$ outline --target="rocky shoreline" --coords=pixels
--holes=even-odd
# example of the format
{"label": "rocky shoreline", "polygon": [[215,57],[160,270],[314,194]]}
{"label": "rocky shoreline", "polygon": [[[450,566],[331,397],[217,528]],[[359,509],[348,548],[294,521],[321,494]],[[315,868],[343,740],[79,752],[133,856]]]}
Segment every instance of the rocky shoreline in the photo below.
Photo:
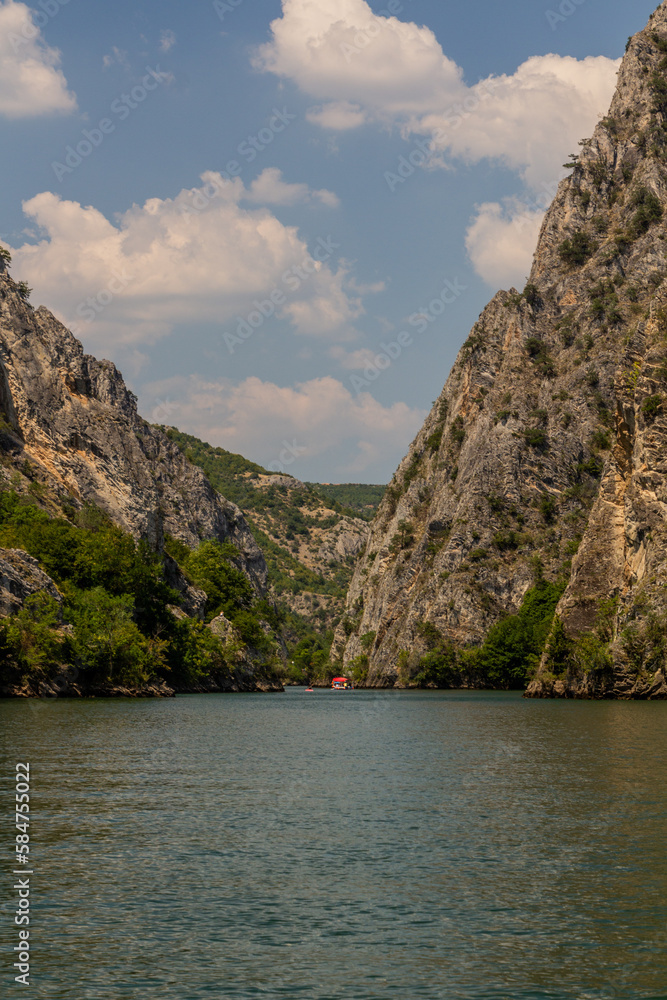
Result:
{"label": "rocky shoreline", "polygon": [[275,678],[259,676],[239,671],[227,676],[208,677],[192,684],[171,686],[161,678],[138,686],[89,681],[81,682],[73,668],[66,668],[55,677],[46,679],[34,679],[20,684],[8,685],[0,689],[0,700],[17,699],[70,698],[83,699],[106,698],[170,698],[187,694],[240,693],[283,693],[284,689],[282,682]]}

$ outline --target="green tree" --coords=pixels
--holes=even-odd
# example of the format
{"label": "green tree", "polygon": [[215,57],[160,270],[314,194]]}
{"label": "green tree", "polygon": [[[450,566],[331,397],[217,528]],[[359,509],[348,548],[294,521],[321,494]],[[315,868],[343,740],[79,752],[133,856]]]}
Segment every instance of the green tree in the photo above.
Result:
{"label": "green tree", "polygon": [[90,590],[79,592],[68,604],[67,613],[74,627],[72,646],[75,660],[82,670],[87,671],[98,680],[136,685],[146,683],[164,664],[164,643],[149,642],[142,634],[133,620],[133,601],[129,595],[116,597],[109,594],[100,586]]}

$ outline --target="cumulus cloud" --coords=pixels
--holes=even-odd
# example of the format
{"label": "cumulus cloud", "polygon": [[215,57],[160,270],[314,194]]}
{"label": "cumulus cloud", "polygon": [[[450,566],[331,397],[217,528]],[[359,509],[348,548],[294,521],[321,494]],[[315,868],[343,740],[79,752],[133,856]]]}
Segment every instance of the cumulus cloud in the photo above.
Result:
{"label": "cumulus cloud", "polygon": [[374,14],[366,0],[283,0],[281,17],[271,22],[272,39],[254,53],[255,67],[295,81],[304,92],[326,103],[308,112],[309,121],[330,129],[356,128],[371,120],[398,124],[405,134],[430,135],[436,152],[473,161],[493,157],[520,171],[531,186],[550,179],[579,139],[592,131],[598,117],[606,112],[612,95],[619,62],[602,57],[580,60],[554,55],[536,56],[523,63],[514,74],[490,78],[470,87],[465,85],[460,68],[445,55],[434,33],[425,27]]}
{"label": "cumulus cloud", "polygon": [[506,165],[520,172],[524,180],[534,189],[562,174],[562,162],[581,138],[591,133],[599,117],[606,112],[613,93],[619,63],[603,57],[588,57],[582,60],[554,55],[531,57],[519,67],[514,74],[490,78],[471,88],[463,100],[456,101],[444,112],[431,112],[412,122],[412,130],[431,137],[434,150],[441,150],[473,162],[486,158],[499,159]]}
{"label": "cumulus cloud", "polygon": [[276,168],[266,168],[252,183],[245,200],[266,205],[292,205],[317,201],[329,207],[336,207],[340,204],[338,197],[332,192],[326,189],[312,190],[304,183],[286,183],[282,178],[282,172]]}
{"label": "cumulus cloud", "polygon": [[441,102],[461,90],[461,72],[454,62],[446,57],[431,30],[390,17],[376,16],[364,0],[283,0],[281,17],[271,22],[272,40],[258,48],[254,57],[255,67],[293,80],[307,93],[324,100],[347,101],[392,114],[419,112]]}
{"label": "cumulus cloud", "polygon": [[340,381],[328,376],[289,386],[281,386],[252,376],[237,384],[225,379],[207,381],[197,376],[172,378],[145,386],[141,394],[149,406],[155,401],[172,414],[172,422],[211,443],[251,457],[274,471],[284,471],[296,476],[307,476],[306,465],[325,456],[333,474],[361,474],[379,464],[394,461],[397,445],[406,448],[421,425],[426,413],[401,402],[385,407],[366,392],[354,397]]}
{"label": "cumulus cloud", "polygon": [[322,106],[309,109],[306,114],[307,120],[323,128],[338,131],[350,130],[359,127],[367,121],[367,113],[359,105],[355,105],[348,102],[331,102]]}
{"label": "cumulus cloud", "polygon": [[479,206],[476,217],[467,230],[466,247],[476,272],[494,288],[523,287],[531,268],[532,260],[545,211],[536,205],[527,206],[517,199],[508,199],[503,203],[486,203]]}
{"label": "cumulus cloud", "polygon": [[176,35],[171,29],[166,29],[161,32],[159,46],[162,53],[169,53],[176,43]]}
{"label": "cumulus cloud", "polygon": [[240,179],[226,181],[216,172],[203,173],[201,187],[182,191],[171,199],[150,198],[143,206],[135,205],[111,223],[97,208],[63,200],[56,194],[45,191],[23,204],[24,211],[44,235],[38,242],[13,249],[15,270],[36,290],[33,297],[45,302],[68,324],[76,324],[78,334],[102,343],[110,336],[127,344],[149,343],[171,332],[175,323],[198,321],[235,324],[262,303],[265,310],[290,319],[297,333],[312,336],[340,335],[344,339],[350,322],[363,311],[358,294],[347,295],[347,267],[337,259],[338,245],[326,234],[314,240],[310,250],[295,227],[283,225],[267,208],[241,206],[248,193]]}
{"label": "cumulus cloud", "polygon": [[74,111],[76,107],[76,96],[68,90],[67,82],[60,67],[61,56],[59,51],[46,45],[34,20],[35,12],[22,3],[5,0],[0,6],[0,115],[13,119]]}

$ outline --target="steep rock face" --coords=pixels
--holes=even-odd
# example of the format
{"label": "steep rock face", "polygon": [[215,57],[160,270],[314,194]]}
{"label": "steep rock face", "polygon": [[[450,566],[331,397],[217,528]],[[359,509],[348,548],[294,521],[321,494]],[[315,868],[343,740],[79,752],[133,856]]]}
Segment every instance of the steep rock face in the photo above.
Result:
{"label": "steep rock face", "polygon": [[114,522],[160,551],[166,532],[191,547],[208,538],[233,543],[241,554],[243,567],[259,591],[266,586],[266,563],[239,509],[215,492],[202,471],[190,463],[168,438],[137,415],[136,402],[113,363],[85,355],[79,341],[43,307],[34,310],[25,302],[0,261],[0,412],[3,416],[0,437],[6,481],[17,476],[52,490],[56,497],[77,507],[90,502],[105,510]]}
{"label": "steep rock face", "polygon": [[37,560],[22,550],[12,549],[0,549],[0,616],[15,614],[22,607],[29,596],[38,592],[42,592],[55,599],[58,603],[62,603],[62,596],[51,578],[42,571]]}
{"label": "steep rock face", "polygon": [[557,611],[568,643],[588,634],[604,646],[592,676],[580,656],[555,666],[546,655],[530,694],[586,696],[654,696],[664,682],[657,674],[665,659],[650,631],[667,607],[667,238],[667,3],[662,5],[628,47],[609,114],[585,143],[570,177],[563,181],[543,225],[529,282],[523,294],[501,292],[490,302],[461,350],[446,385],[400,467],[379,510],[350,588],[345,619],[335,640],[347,666],[363,653],[368,656],[368,684],[380,686],[406,682],[399,668],[402,651],[425,650],[418,626],[428,621],[458,647],[480,643],[494,622],[518,609],[540,563],[548,579],[567,578],[568,584]]}

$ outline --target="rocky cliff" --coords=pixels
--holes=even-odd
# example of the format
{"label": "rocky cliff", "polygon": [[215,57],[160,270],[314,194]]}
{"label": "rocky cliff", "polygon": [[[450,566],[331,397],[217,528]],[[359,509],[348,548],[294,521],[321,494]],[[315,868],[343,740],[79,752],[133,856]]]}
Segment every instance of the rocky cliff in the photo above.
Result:
{"label": "rocky cliff", "polygon": [[[222,496],[166,435],[138,416],[135,399],[113,364],[84,354],[81,344],[44,307],[34,310],[27,300],[29,290],[9,276],[4,255],[0,255],[0,486],[6,537],[23,537],[31,555],[15,545],[0,551],[0,694],[12,696],[141,694],[160,695],[179,690],[282,690],[279,673],[281,650],[276,617],[266,599],[268,568],[241,510]],[[211,602],[226,606],[234,618],[224,631],[201,624],[217,612]],[[206,590],[192,584],[191,570],[182,569],[194,549]],[[89,549],[89,572],[80,571],[75,549],[85,535]],[[105,534],[109,549],[91,540],[95,532],[110,523],[128,534]],[[19,528],[27,519],[43,525],[42,535]],[[42,561],[55,567],[58,586],[44,570]],[[119,576],[110,571],[106,559],[115,559]],[[55,551],[71,544],[70,558]],[[225,543],[223,548],[201,546],[204,542]],[[112,623],[106,631],[100,627],[106,615]],[[102,656],[103,635],[107,635],[107,652]],[[65,581],[66,602],[58,588]],[[148,545],[135,546],[127,535]]]}
{"label": "rocky cliff", "polygon": [[427,652],[429,634],[460,649],[481,644],[494,624],[517,611],[537,579],[564,586],[550,637],[529,689],[531,695],[663,697],[667,610],[667,215],[667,4],[660,5],[645,29],[629,42],[611,109],[581,148],[544,221],[529,281],[523,292],[501,292],[489,303],[463,346],[442,393],[396,474],[380,508],[350,588],[346,619],[337,634],[337,647],[348,667],[361,665],[368,685],[409,684],[415,652]]}
{"label": "rocky cliff", "polygon": [[207,538],[231,543],[238,549],[243,568],[258,590],[264,590],[267,566],[238,507],[218,495],[201,470],[189,462],[174,443],[138,415],[135,400],[113,363],[86,355],[76,338],[43,306],[34,311],[0,259],[0,447],[4,461],[0,471],[6,483],[78,509],[88,502],[106,511],[112,521],[160,552],[167,533],[191,548]]}

